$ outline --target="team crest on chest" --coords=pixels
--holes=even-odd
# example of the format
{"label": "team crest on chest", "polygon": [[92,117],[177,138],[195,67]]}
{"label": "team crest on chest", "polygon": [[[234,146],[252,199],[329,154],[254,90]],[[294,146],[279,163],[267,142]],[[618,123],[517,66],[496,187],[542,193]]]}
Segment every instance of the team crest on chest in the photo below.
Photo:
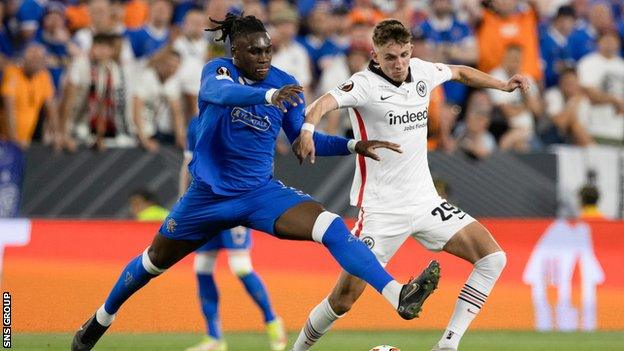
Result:
{"label": "team crest on chest", "polygon": [[419,81],[416,86],[416,90],[419,96],[424,97],[426,96],[427,92],[427,87],[425,82],[423,81]]}

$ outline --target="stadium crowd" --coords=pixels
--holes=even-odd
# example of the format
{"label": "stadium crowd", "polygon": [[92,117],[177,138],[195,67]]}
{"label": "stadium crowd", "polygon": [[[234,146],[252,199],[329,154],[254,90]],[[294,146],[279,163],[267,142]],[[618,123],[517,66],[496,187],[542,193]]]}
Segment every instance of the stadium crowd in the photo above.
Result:
{"label": "stadium crowd", "polygon": [[[211,25],[207,18],[221,19],[232,10],[258,17],[267,24],[274,46],[273,64],[293,75],[303,87],[308,101],[349,79],[350,75],[366,67],[370,58],[372,29],[379,20],[394,17],[413,30],[413,55],[429,61],[473,66],[504,80],[521,71],[531,77],[533,88],[527,93],[471,90],[451,81],[433,91],[429,110],[429,149],[461,150],[479,159],[498,151],[531,151],[562,143],[583,146],[599,143],[620,143],[624,141],[624,50],[621,45],[624,34],[624,3],[620,0],[398,0],[394,1],[368,0],[69,0],[8,0],[0,2],[0,74],[1,78],[0,135],[25,149],[33,141],[46,143],[58,150],[74,151],[80,144],[100,150],[111,147],[138,147],[154,153],[164,143],[184,148],[186,123],[197,113],[197,97],[203,64],[212,57],[227,55],[227,46],[213,40],[218,33],[203,31]],[[326,118],[321,129],[330,134],[350,135],[349,119],[336,112]],[[290,151],[285,138],[276,148],[282,153]]]}

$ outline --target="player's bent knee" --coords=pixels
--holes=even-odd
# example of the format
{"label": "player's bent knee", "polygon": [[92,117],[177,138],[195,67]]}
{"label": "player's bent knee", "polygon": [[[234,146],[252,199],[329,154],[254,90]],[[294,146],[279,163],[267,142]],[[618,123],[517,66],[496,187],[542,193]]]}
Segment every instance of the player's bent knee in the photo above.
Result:
{"label": "player's bent knee", "polygon": [[314,241],[321,243],[324,235],[327,230],[334,220],[340,218],[337,214],[327,211],[323,211],[317,218],[313,226],[312,233],[312,237]]}
{"label": "player's bent knee", "polygon": [[214,273],[214,268],[216,263],[217,253],[216,251],[207,251],[205,252],[199,252],[195,255],[194,264],[194,271],[198,274],[206,274],[206,275]]}
{"label": "player's bent knee", "polygon": [[477,261],[474,265],[476,270],[478,270],[483,274],[495,279],[499,277],[507,263],[506,253],[503,251],[497,251],[486,256]]}
{"label": "player's bent knee", "polygon": [[142,265],[147,272],[153,275],[159,275],[163,273],[166,269],[162,269],[153,264],[152,261],[149,256],[148,252],[149,248],[148,248],[143,252],[141,260],[142,264]]}
{"label": "player's bent knee", "polygon": [[239,277],[243,277],[253,272],[253,268],[250,256],[248,252],[240,253],[230,253],[228,257],[230,269],[233,273]]}

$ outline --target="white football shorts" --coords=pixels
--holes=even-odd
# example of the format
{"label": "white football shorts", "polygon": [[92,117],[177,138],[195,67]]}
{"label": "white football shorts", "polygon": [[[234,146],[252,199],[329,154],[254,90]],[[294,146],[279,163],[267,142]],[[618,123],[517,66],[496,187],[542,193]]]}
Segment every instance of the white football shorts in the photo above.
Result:
{"label": "white football shorts", "polygon": [[393,209],[360,209],[357,221],[351,232],[367,245],[373,252],[382,264],[386,265],[407,238],[411,236],[417,240],[427,249],[431,251],[440,251],[453,235],[466,226],[476,220],[460,209],[454,206],[441,197],[434,197],[420,204]]}

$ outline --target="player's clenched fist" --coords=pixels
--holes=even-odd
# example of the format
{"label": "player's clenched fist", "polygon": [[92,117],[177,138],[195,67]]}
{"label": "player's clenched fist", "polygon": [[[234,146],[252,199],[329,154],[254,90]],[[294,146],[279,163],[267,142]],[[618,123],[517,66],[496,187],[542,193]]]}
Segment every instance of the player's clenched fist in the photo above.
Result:
{"label": "player's clenched fist", "polygon": [[292,145],[292,149],[294,153],[298,159],[300,164],[309,156],[310,158],[310,162],[313,163],[315,162],[315,147],[313,139],[313,133],[309,131],[302,130],[299,136]]}
{"label": "player's clenched fist", "polygon": [[303,87],[296,85],[286,85],[275,92],[271,98],[271,103],[277,107],[284,112],[288,112],[284,105],[287,103],[291,104],[292,106],[296,106],[301,103],[303,103],[303,101],[299,95],[299,94],[303,92]]}

